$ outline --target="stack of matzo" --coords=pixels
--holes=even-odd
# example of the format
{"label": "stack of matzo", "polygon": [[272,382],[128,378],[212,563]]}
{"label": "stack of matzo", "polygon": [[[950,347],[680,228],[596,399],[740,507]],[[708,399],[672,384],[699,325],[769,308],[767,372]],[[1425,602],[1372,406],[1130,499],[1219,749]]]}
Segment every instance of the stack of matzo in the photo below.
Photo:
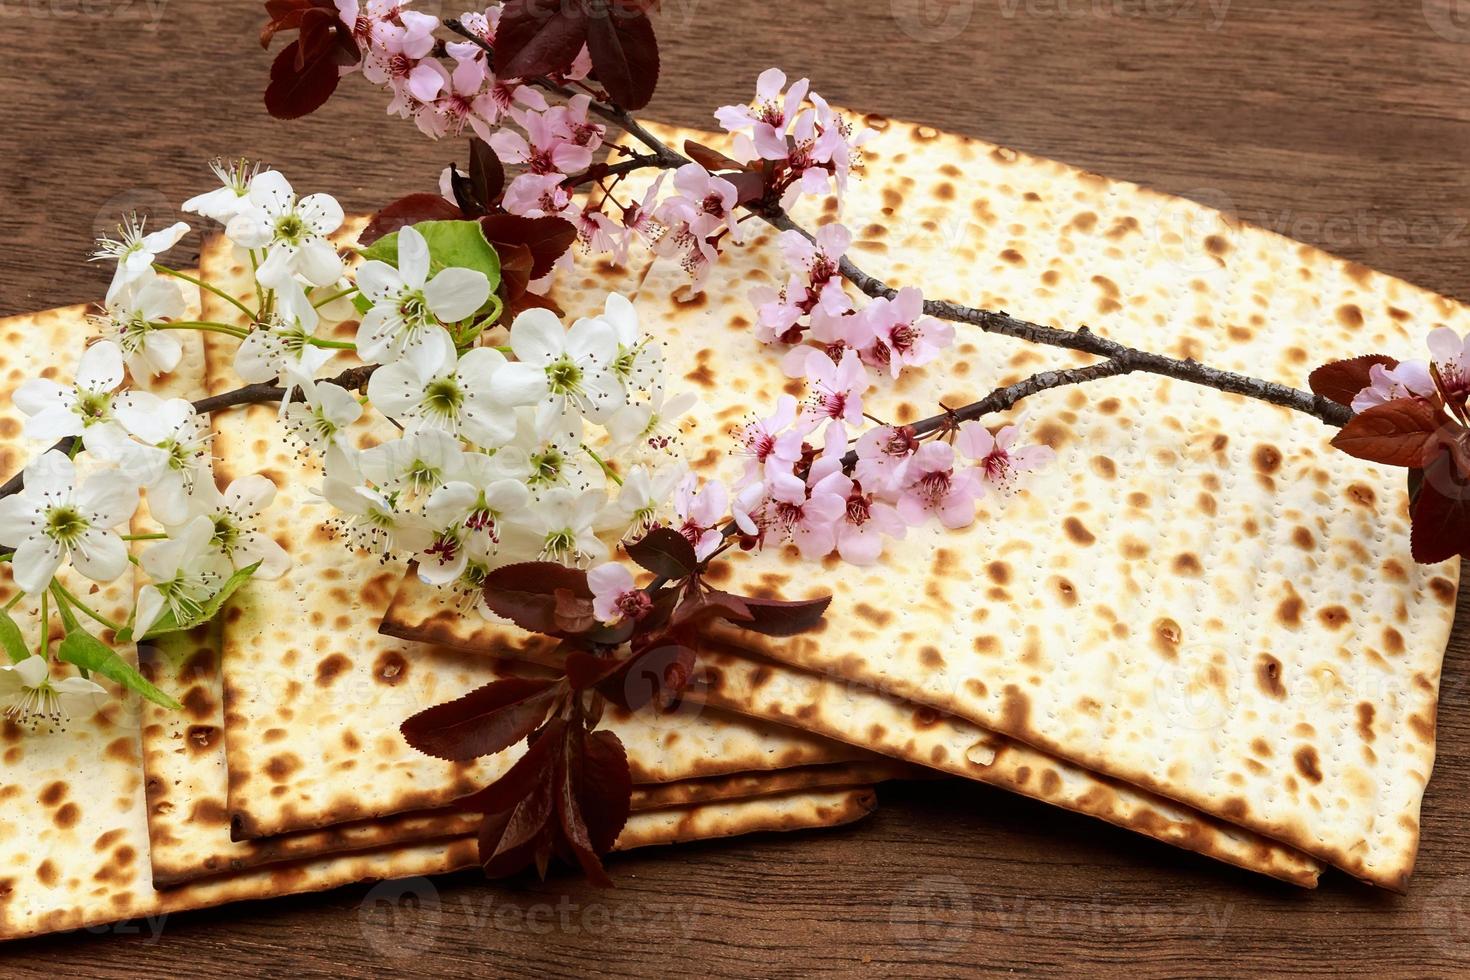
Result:
{"label": "stack of matzo", "polygon": [[[1045,393],[1026,402],[1028,437],[1052,445],[1060,459],[1011,500],[988,500],[972,529],[916,528],[872,569],[842,568],[824,576],[780,548],[720,563],[717,583],[737,592],[835,596],[822,630],[793,640],[768,640],[728,627],[704,651],[704,700],[1050,800],[1278,876],[1311,883],[1322,861],[1386,888],[1405,888],[1417,846],[1419,805],[1431,768],[1440,661],[1452,620],[1459,566],[1418,567],[1410,560],[1402,473],[1337,454],[1324,425],[1283,409],[1146,374]],[[893,283],[1047,324],[1091,328],[1123,342],[1302,387],[1313,365],[1367,351],[1413,352],[1437,325],[1470,330],[1470,313],[1455,303],[1190,203],[933,129],[869,119],[881,131],[840,218],[856,232],[855,261]],[[698,297],[678,289],[680,270],[664,265],[601,278],[603,288],[639,289],[640,314],[669,344],[670,370],[701,390],[690,454],[712,476],[721,472],[733,428],[788,388],[775,356],[752,337],[748,306],[727,301],[755,285],[781,285],[785,274],[769,233],[725,256]],[[866,410],[901,423],[966,403],[1040,369],[1088,363],[1085,357],[960,328],[950,356],[868,391]],[[458,617],[408,579],[384,628],[396,634],[487,651],[524,645],[510,630]],[[662,129],[667,142],[718,141],[708,134]],[[796,215],[811,228],[833,218],[831,210]]]}
{"label": "stack of matzo", "polygon": [[[1032,433],[1059,451],[1058,464],[1009,501],[990,501],[970,532],[915,531],[875,570],[818,576],[781,551],[722,563],[730,588],[836,595],[823,632],[793,641],[760,641],[734,630],[710,641],[695,698],[714,707],[615,720],[642,782],[620,847],[852,820],[872,808],[871,782],[902,773],[879,756],[991,783],[1307,886],[1327,863],[1384,886],[1402,888],[1413,865],[1419,800],[1433,761],[1434,702],[1459,569],[1409,561],[1400,475],[1332,453],[1318,424],[1274,408],[1144,375],[1045,394],[1028,405]],[[219,624],[143,651],[144,671],[186,705],[180,714],[118,698],[59,737],[33,736],[5,724],[0,824],[0,938],[383,877],[444,871],[474,864],[473,820],[445,806],[501,771],[513,755],[456,768],[411,753],[395,733],[403,717],[504,674],[537,670],[547,647],[534,638],[448,610],[400,567],[359,561],[327,536],[309,490],[315,474],[281,443],[273,409],[256,408],[219,419],[219,452],[233,473],[263,469],[282,486],[271,532],[299,561],[290,578],[248,586]],[[1411,352],[1434,325],[1470,326],[1461,306],[1183,202],[933,130],[869,120],[883,128],[847,206],[859,263],[901,285],[1063,326],[1087,324],[1120,340],[1299,385],[1313,364],[1366,351]],[[775,356],[752,339],[745,290],[781,277],[768,234],[726,256],[700,297],[686,296],[675,267],[579,273],[556,292],[570,313],[595,309],[608,289],[636,292],[646,325],[665,340],[674,371],[703,389],[689,454],[703,470],[723,459],[729,428],[786,387]],[[903,422],[1043,368],[1086,359],[961,330],[954,357],[873,392],[869,408]],[[8,393],[18,381],[71,357],[90,331],[79,307],[7,321],[0,451],[8,475],[26,458]],[[196,347],[165,390],[192,395],[205,386],[205,359]],[[123,609],[131,581],[92,594],[104,612]],[[222,248],[207,250],[210,278],[242,275]],[[232,386],[226,355],[209,361],[209,384]],[[16,608],[34,634],[36,611]]]}

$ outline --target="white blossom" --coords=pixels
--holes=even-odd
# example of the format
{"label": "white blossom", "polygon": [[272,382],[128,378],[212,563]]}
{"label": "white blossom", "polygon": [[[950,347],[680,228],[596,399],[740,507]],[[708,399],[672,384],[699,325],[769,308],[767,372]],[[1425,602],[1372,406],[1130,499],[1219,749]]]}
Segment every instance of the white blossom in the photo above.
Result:
{"label": "white blossom", "polygon": [[235,244],[250,250],[265,249],[265,257],[256,272],[257,282],[270,289],[281,290],[295,284],[297,274],[313,285],[324,286],[335,282],[342,276],[342,261],[328,237],[342,225],[345,215],[337,201],[328,194],[313,194],[299,200],[287,179],[277,171],[266,171],[251,179],[248,199],[250,206],[229,220],[225,233]]}
{"label": "white blossom", "polygon": [[406,350],[418,343],[425,331],[440,324],[456,323],[473,315],[488,301],[490,289],[487,277],[477,270],[456,267],[446,268],[431,278],[429,248],[421,233],[410,226],[400,230],[398,241],[398,267],[376,260],[365,262],[357,273],[357,282],[362,294],[374,303],[362,319],[357,338],[358,355],[367,361],[377,363],[391,362],[403,356]]}
{"label": "white blossom", "polygon": [[405,352],[403,359],[379,368],[369,381],[368,396],[376,409],[403,425],[418,425],[446,430],[484,448],[496,448],[508,442],[515,434],[515,412],[499,404],[493,395],[492,377],[507,361],[499,351],[485,347],[472,349],[460,357],[448,332],[438,326],[425,331],[421,342]]}
{"label": "white blossom", "polygon": [[0,500],[0,541],[16,548],[12,561],[14,581],[28,596],[45,592],[58,569],[68,560],[82,574],[98,582],[109,582],[120,576],[128,567],[127,548],[113,529],[131,520],[139,501],[137,488],[114,472],[95,473],[78,486],[75,465],[66,454],[51,449],[26,468],[24,490]]}
{"label": "white blossom", "polygon": [[124,289],[152,274],[157,256],[171,248],[189,232],[189,225],[180,221],[158,232],[144,233],[146,219],[139,219],[136,214],[128,216],[118,230],[118,239],[100,239],[93,260],[116,260],[117,266],[105,299],[106,305],[111,306]]}
{"label": "white blossom", "polygon": [[99,684],[77,676],[51,681],[47,660],[39,655],[33,655],[17,663],[0,666],[0,715],[12,722],[34,730],[40,728],[63,729],[72,712],[78,710],[95,710],[107,693]]}
{"label": "white blossom", "polygon": [[279,578],[291,567],[291,559],[276,541],[257,528],[257,519],[273,502],[277,488],[269,479],[261,475],[252,475],[235,479],[223,493],[212,480],[200,481],[189,499],[194,513],[209,517],[213,530],[211,546],[224,556],[235,571],[259,563],[255,576],[263,580]]}
{"label": "white blossom", "polygon": [[208,517],[199,516],[189,522],[173,536],[144,550],[138,562],[151,580],[139,590],[133,634],[141,638],[156,624],[165,611],[172,612],[176,624],[181,625],[191,622],[201,614],[204,604],[218,592],[230,574],[230,565],[222,553],[213,547],[214,528]]}
{"label": "white blossom", "polygon": [[174,331],[157,327],[156,322],[180,318],[186,310],[184,295],[177,282],[155,275],[151,273],[129,284],[108,304],[105,316],[100,318],[113,334],[135,380],[150,378],[173,371],[182,357],[182,346]]}
{"label": "white blossom", "polygon": [[568,331],[551,311],[539,307],[523,311],[512,324],[509,343],[518,360],[507,364],[498,371],[493,383],[500,398],[510,405],[535,405],[538,416],[544,419],[560,414],[569,404],[593,421],[601,422],[624,404],[622,386],[611,368],[619,349],[614,327],[599,318],[577,320]]}

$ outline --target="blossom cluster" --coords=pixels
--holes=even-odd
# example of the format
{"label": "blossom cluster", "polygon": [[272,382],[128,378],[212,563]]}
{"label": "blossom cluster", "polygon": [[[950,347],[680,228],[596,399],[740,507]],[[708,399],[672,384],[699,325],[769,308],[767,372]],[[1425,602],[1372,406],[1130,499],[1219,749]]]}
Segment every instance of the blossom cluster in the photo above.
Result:
{"label": "blossom cluster", "polygon": [[[676,169],[667,195],[662,172],[636,201],[620,202],[612,191],[617,181],[602,184],[602,193],[579,198],[575,192],[604,141],[607,127],[589,118],[592,96],[584,91],[557,105],[526,80],[496,76],[490,60],[503,7],[497,5],[461,15],[457,22],[476,39],[434,43],[441,21],[395,0],[336,0],[340,16],[364,54],[359,65],[364,78],[390,91],[389,113],[414,121],[420,130],[434,139],[471,132],[490,145],[502,162],[525,168],[508,186],[501,205],[510,213],[527,217],[558,216],[575,224],[583,249],[626,263],[633,244],[641,240],[658,255],[677,259],[699,284],[718,260],[723,241],[741,242],[737,211],[742,196],[735,183],[694,161]],[[788,204],[799,194],[842,193],[870,131],[856,129],[801,80],[786,90],[786,75],[772,68],[760,76],[754,105],[721,107],[716,116],[734,138],[733,163],[769,168],[772,197]],[[557,83],[582,83],[592,65],[585,46],[567,70],[550,79]],[[451,202],[447,170],[440,187]]]}

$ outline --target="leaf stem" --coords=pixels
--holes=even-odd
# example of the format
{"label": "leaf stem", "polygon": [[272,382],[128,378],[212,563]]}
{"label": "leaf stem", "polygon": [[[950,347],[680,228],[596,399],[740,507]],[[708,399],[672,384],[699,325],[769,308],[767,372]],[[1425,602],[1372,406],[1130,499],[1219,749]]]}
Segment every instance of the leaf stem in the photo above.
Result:
{"label": "leaf stem", "polygon": [[598,464],[605,476],[614,482],[617,486],[622,486],[624,482],[623,478],[605,461],[597,453],[584,443],[581,447],[587,454],[591,458]]}
{"label": "leaf stem", "polygon": [[351,286],[334,294],[317,301],[312,304],[314,309],[318,309],[338,300],[351,295],[359,291],[357,286]]}
{"label": "leaf stem", "polygon": [[248,331],[242,328],[212,321],[150,321],[150,325],[156,329],[171,330],[194,330],[224,334],[242,339],[248,336]]}
{"label": "leaf stem", "polygon": [[63,602],[86,615],[104,627],[116,633],[121,632],[122,626],[101,615],[72,593],[57,579],[53,579],[51,587],[55,594],[59,605]]}
{"label": "leaf stem", "polygon": [[240,301],[223,290],[200,279],[170,268],[159,263],[155,263],[154,268],[161,273],[178,278],[191,283],[215,295],[233,305],[253,322],[258,319],[257,313]]}

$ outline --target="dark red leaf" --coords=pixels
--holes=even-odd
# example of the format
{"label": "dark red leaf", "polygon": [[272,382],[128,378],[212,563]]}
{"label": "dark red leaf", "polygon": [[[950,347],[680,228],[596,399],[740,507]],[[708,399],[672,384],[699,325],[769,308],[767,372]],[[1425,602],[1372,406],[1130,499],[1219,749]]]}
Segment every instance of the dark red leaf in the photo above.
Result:
{"label": "dark red leaf", "polygon": [[643,568],[666,579],[682,579],[693,573],[699,564],[694,548],[682,534],[670,528],[655,528],[638,541],[624,544],[630,558]]}
{"label": "dark red leaf", "polygon": [[788,601],[742,597],[752,616],[752,620],[734,623],[742,628],[770,636],[791,636],[812,630],[820,623],[831,601],[830,596],[812,600]]}
{"label": "dark red leaf", "polygon": [[1470,556],[1470,478],[1458,471],[1450,454],[1444,452],[1425,469],[1414,499],[1412,509],[1411,552],[1416,561],[1427,564],[1437,563],[1458,555]]}
{"label": "dark red leaf", "polygon": [[540,780],[549,778],[560,762],[564,747],[565,721],[559,718],[551,718],[542,729],[531,738],[530,745],[525,754],[495,782],[471,795],[455,800],[455,807],[464,811],[488,813],[509,811],[520,800],[530,793]]}
{"label": "dark red leaf", "polygon": [[549,854],[556,829],[554,822],[556,810],[556,784],[554,767],[535,783],[528,794],[522,798],[509,810],[488,814],[482,823],[479,836],[479,857],[486,876],[494,878],[505,877],[521,872],[535,861],[544,874],[544,859],[540,855]]}
{"label": "dark red leaf", "polygon": [[301,50],[299,41],[294,41],[279,53],[272,65],[269,84],[265,93],[265,104],[271,116],[281,119],[293,119],[306,115],[323,105],[331,96],[337,87],[340,75],[339,67],[331,48],[321,49],[297,69],[297,55]]}
{"label": "dark red leaf", "polygon": [[601,854],[611,850],[624,829],[630,810],[632,782],[627,752],[617,735],[608,729],[588,733],[585,747],[581,793],[582,810],[593,846]]}
{"label": "dark red leaf", "polygon": [[1433,406],[1418,398],[1403,398],[1374,406],[1354,416],[1332,440],[1333,446],[1354,457],[1390,465],[1413,467],[1424,467],[1438,452],[1442,418]]}
{"label": "dark red leaf", "polygon": [[766,179],[762,173],[751,171],[737,172],[718,175],[732,184],[736,188],[738,204],[750,204],[763,200],[767,191]]}
{"label": "dark red leaf", "polygon": [[1391,370],[1399,363],[1391,357],[1376,354],[1328,363],[1314,370],[1309,377],[1309,387],[1316,394],[1348,407],[1359,392],[1370,384],[1369,372],[1374,365],[1381,364]]}
{"label": "dark red leaf", "polygon": [[465,762],[500,752],[526,738],[540,726],[556,696],[555,681],[512,678],[491,683],[456,700],[419,712],[401,725],[402,734],[412,747],[436,758],[454,762]]}
{"label": "dark red leaf", "polygon": [[455,220],[463,218],[460,210],[436,193],[415,193],[391,202],[375,214],[359,236],[359,244],[365,247],[371,245],[382,237],[395,232],[406,226],[425,221],[440,220]]}
{"label": "dark red leaf", "polygon": [[674,625],[696,627],[717,618],[741,624],[751,621],[754,617],[746,601],[738,596],[717,590],[704,594],[694,594],[685,599],[676,610],[674,616]]}
{"label": "dark red leaf", "polygon": [[260,41],[262,48],[268,48],[275,35],[283,31],[299,30],[304,16],[311,9],[333,8],[329,0],[267,0],[265,6],[269,21],[261,30]]}
{"label": "dark red leaf", "polygon": [[582,634],[597,627],[598,623],[590,599],[576,595],[566,589],[557,589],[555,593],[555,617],[559,632],[570,635]]}
{"label": "dark red leaf", "polygon": [[475,138],[470,141],[469,178],[472,192],[480,206],[479,214],[488,214],[499,203],[505,184],[505,173],[502,163],[492,148],[482,140]]}
{"label": "dark red leaf", "polygon": [[744,165],[718,151],[693,140],[686,140],[684,144],[684,152],[690,159],[699,164],[712,173],[723,170],[734,171],[742,171],[746,169]]}
{"label": "dark red leaf", "polygon": [[585,572],[550,562],[530,562],[503,566],[492,571],[487,577],[483,592],[487,604],[493,612],[513,621],[524,629],[554,636],[565,635],[557,616],[557,590],[565,590],[577,597],[587,599],[592,597]]}
{"label": "dark red leaf", "polygon": [[481,219],[481,226],[487,240],[503,255],[502,249],[521,245],[528,250],[532,258],[528,281],[542,278],[550,272],[557,259],[571,247],[577,236],[576,227],[570,222],[555,216],[528,217],[508,214],[493,214]]}
{"label": "dark red leaf", "polygon": [[497,76],[504,78],[526,78],[567,71],[587,40],[587,12],[581,0],[511,0],[504,5],[496,34]]}
{"label": "dark red leaf", "polygon": [[642,11],[626,9],[615,2],[591,12],[586,21],[585,36],[596,78],[616,105],[629,110],[643,109],[652,98],[659,77],[659,56],[657,42],[651,22]]}
{"label": "dark red leaf", "polygon": [[565,670],[568,681],[574,690],[583,690],[596,686],[613,674],[623,669],[624,662],[614,657],[603,657],[584,651],[573,651],[566,656]]}

